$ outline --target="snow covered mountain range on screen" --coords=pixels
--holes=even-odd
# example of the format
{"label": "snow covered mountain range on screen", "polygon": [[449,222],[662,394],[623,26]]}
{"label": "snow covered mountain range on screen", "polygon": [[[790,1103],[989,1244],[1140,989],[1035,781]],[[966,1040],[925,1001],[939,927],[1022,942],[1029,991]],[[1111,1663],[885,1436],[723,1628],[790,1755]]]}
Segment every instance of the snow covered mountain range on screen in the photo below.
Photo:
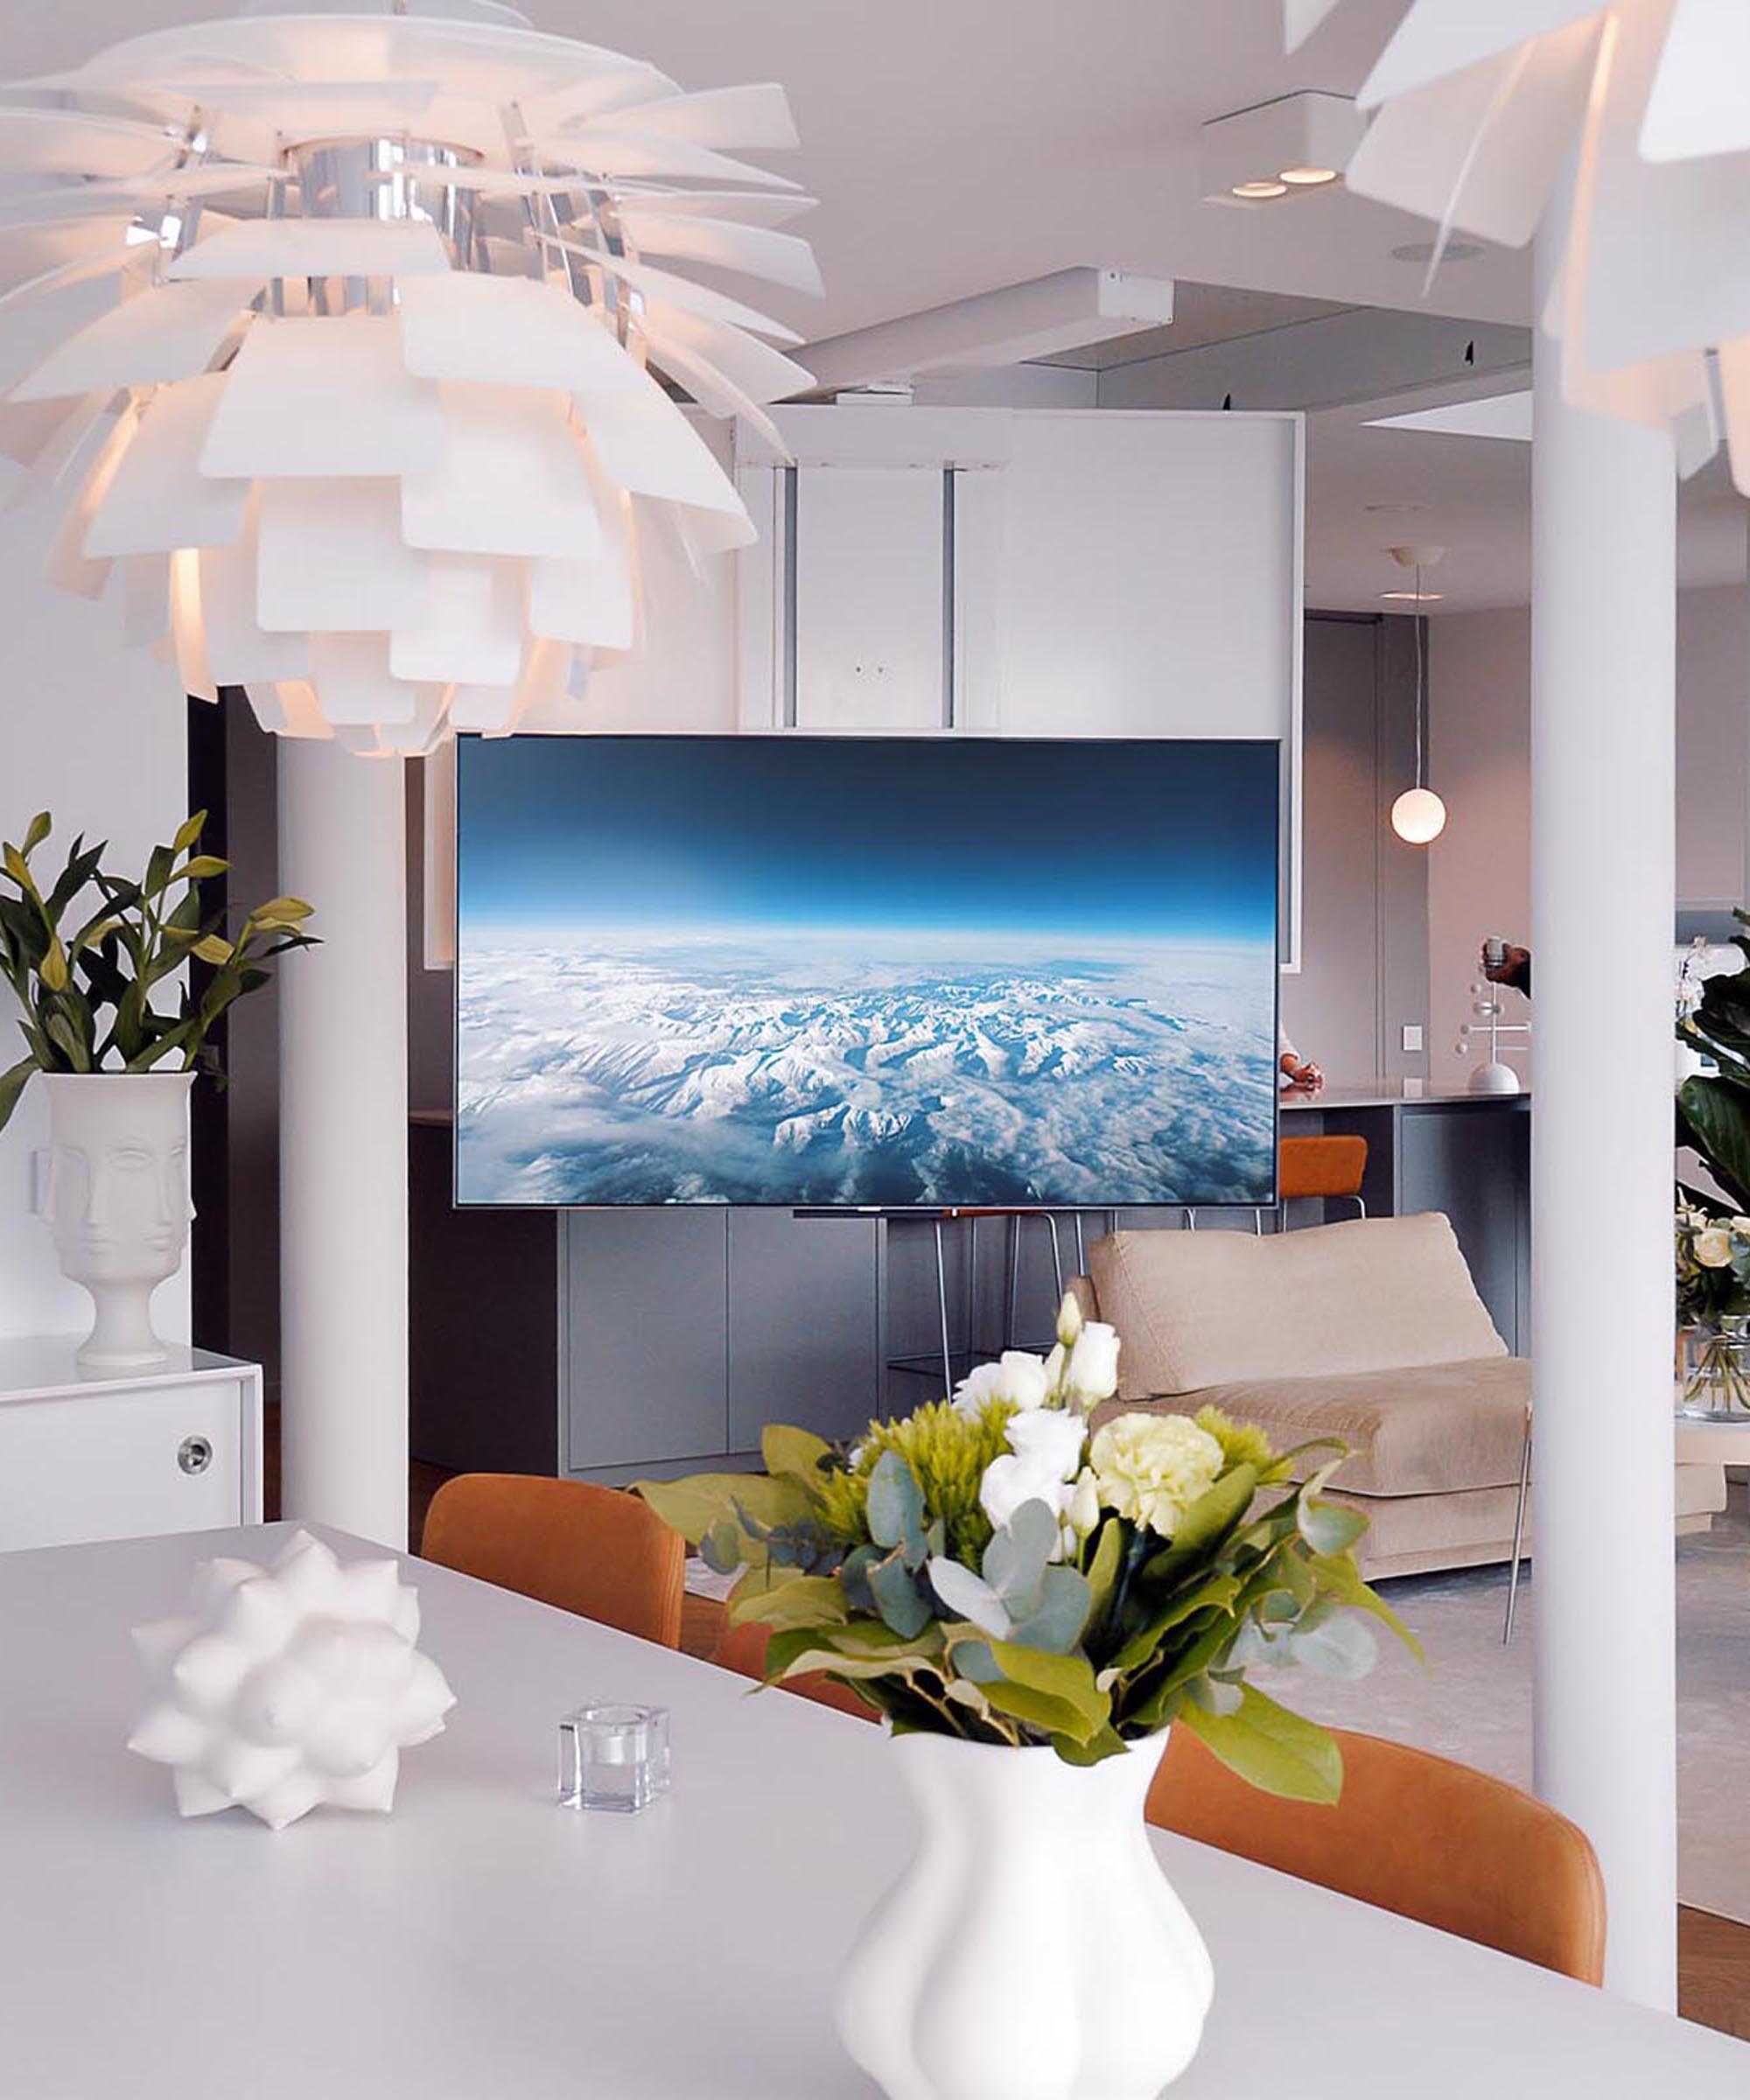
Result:
{"label": "snow covered mountain range on screen", "polygon": [[1267,946],[1139,941],[1075,943],[1059,936],[764,933],[757,940],[545,929],[465,943],[458,984],[458,1200],[480,1204],[761,1203],[798,1207],[1012,1204],[1107,1205],[1267,1200],[1272,1184],[1275,1086],[1274,960]]}

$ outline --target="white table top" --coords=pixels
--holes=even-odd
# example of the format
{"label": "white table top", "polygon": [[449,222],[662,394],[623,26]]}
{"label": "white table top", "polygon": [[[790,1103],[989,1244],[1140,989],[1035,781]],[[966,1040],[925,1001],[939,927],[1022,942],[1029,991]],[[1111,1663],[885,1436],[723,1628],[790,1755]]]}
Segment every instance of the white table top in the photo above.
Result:
{"label": "white table top", "polygon": [[78,1364],[75,1354],[86,1337],[79,1334],[0,1338],[0,1401],[45,1399],[116,1390],[132,1391],[168,1385],[183,1386],[195,1381],[236,1378],[240,1373],[256,1375],[256,1365],[185,1345],[171,1345],[161,1365],[123,1370],[88,1368]]}
{"label": "white table top", "polygon": [[[38,2100],[866,2100],[872,2090],[839,2053],[829,2025],[828,1990],[859,1919],[910,1849],[910,1819],[878,1730],[790,1696],[748,1693],[726,1673],[417,1563],[429,1647],[459,1693],[447,1733],[405,1758],[399,1804],[388,1819],[321,1811],[276,1836],[240,1812],[182,1824],[171,1804],[168,1774],[122,1749],[140,1698],[129,1626],[180,1608],[193,1564],[220,1550],[263,1558],[281,1528],[0,1555],[0,2088]],[[1158,1852],[1211,1945],[1218,1990],[1202,2052],[1172,2099],[1475,2100],[1482,2095],[1703,2100],[1750,2090],[1750,2048],[1182,1840],[1158,1837]],[[675,1793],[640,1817],[578,1816],[553,1803],[556,1718],[590,1697],[667,1703],[673,1713]]]}

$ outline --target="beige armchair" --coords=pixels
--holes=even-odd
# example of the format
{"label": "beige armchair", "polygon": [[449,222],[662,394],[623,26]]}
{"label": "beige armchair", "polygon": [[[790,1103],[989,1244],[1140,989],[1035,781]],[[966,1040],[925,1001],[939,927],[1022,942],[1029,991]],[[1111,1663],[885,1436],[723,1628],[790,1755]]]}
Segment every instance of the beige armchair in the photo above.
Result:
{"label": "beige armchair", "polygon": [[[1098,1240],[1089,1250],[1090,1277],[1076,1282],[1085,1309],[1116,1326],[1124,1339],[1119,1396],[1105,1408],[1189,1413],[1209,1403],[1264,1429],[1280,1448],[1330,1435],[1351,1447],[1333,1489],[1371,1520],[1361,1550],[1365,1573],[1376,1578],[1507,1560],[1510,1554],[1530,1391],[1530,1363],[1509,1354],[1476,1292],[1448,1220],[1431,1214],[1349,1222],[1261,1237],[1240,1232],[1124,1231]],[[1677,1531],[1704,1530],[1725,1504],[1724,1471],[1717,1465],[1676,1466]]]}

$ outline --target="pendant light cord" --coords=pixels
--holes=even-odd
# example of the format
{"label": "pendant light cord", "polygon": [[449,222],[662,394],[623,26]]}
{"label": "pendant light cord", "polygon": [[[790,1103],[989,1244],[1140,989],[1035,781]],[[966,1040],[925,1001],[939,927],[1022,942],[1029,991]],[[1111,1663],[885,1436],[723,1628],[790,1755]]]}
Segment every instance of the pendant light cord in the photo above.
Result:
{"label": "pendant light cord", "polygon": [[1417,706],[1416,710],[1416,786],[1419,788],[1424,787],[1424,727],[1425,708],[1424,630],[1423,612],[1422,569],[1419,562],[1415,569],[1416,597]]}

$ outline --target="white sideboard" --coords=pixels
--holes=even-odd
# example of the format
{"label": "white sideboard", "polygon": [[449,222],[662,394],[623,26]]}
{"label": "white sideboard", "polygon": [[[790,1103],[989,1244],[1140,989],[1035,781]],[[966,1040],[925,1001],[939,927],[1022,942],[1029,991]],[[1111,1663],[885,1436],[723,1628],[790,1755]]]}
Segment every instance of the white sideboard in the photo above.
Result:
{"label": "white sideboard", "polygon": [[262,1521],[262,1375],[259,1367],[200,1350],[174,1348],[166,1364],[142,1373],[87,1373],[75,1363],[76,1336],[0,1339],[0,1551],[144,1535],[193,1531]]}

